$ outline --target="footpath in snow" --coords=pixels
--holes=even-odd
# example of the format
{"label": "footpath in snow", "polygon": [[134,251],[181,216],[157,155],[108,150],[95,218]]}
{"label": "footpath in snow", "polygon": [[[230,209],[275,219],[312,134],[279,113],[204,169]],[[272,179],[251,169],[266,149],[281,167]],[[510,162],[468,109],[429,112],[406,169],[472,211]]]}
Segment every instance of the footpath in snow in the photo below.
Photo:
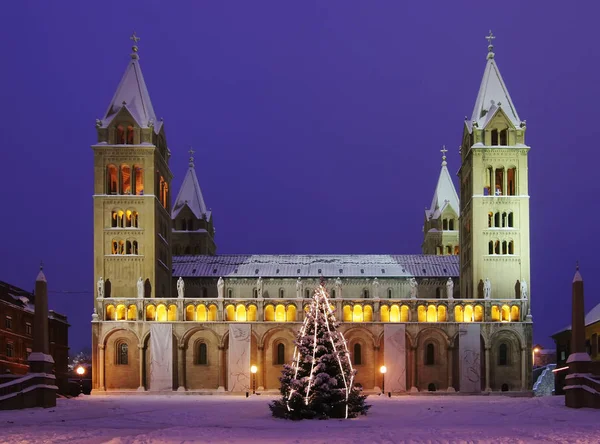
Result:
{"label": "footpath in snow", "polygon": [[272,418],[267,404],[273,397],[255,396],[248,398],[229,396],[191,396],[150,395],[146,396],[90,396],[58,400],[57,408],[10,411],[0,411],[0,442],[19,443],[186,443],[198,442],[217,443],[325,443],[465,442],[563,442],[600,443],[600,414],[597,410],[585,409],[575,410],[564,407],[564,397],[513,398],[498,396],[408,396],[390,398],[368,397],[367,402],[373,405],[368,415],[352,420],[303,421],[295,422]]}

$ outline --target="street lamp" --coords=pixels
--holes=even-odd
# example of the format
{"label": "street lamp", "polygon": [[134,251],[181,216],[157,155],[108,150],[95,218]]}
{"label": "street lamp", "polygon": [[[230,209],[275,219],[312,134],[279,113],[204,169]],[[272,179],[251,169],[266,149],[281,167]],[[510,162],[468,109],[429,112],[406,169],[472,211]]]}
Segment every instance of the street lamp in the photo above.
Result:
{"label": "street lamp", "polygon": [[533,359],[532,366],[535,367],[535,355],[540,351],[539,347],[534,347],[533,350],[532,357]]}
{"label": "street lamp", "polygon": [[387,369],[385,365],[382,365],[380,368],[380,372],[382,375],[382,393],[384,396],[385,392],[385,374],[387,371]]}
{"label": "street lamp", "polygon": [[82,378],[86,371],[84,367],[80,365],[76,368],[76,372],[79,376],[80,388],[80,394],[83,394]]}
{"label": "street lamp", "polygon": [[256,392],[255,393],[256,380],[257,366],[253,365],[252,365],[250,369],[252,376],[252,393],[255,394]]}

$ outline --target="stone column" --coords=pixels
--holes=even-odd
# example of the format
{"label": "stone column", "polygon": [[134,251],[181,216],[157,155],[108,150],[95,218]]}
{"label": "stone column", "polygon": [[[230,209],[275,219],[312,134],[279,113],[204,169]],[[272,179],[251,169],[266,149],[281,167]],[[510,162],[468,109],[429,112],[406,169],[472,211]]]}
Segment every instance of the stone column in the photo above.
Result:
{"label": "stone column", "polygon": [[266,375],[265,362],[265,350],[264,346],[260,346],[262,347],[258,347],[258,369],[256,377],[257,379],[256,383],[257,387],[257,390],[261,391],[265,391],[265,379]]}
{"label": "stone column", "polygon": [[219,363],[218,386],[218,391],[225,391],[224,383],[225,379],[225,358],[224,347],[220,346],[218,348],[219,359]]}
{"label": "stone column", "polygon": [[185,376],[184,374],[185,368],[186,346],[183,344],[179,344],[178,347],[178,387],[177,391],[186,391],[185,382]]}
{"label": "stone column", "polygon": [[99,372],[99,385],[98,389],[101,391],[105,391],[104,369],[105,371],[105,350],[104,352],[105,347],[102,343],[98,346],[99,350],[99,364],[98,368]]}
{"label": "stone column", "polygon": [[374,300],[373,309],[373,322],[380,322],[380,303],[379,299],[375,301]]}
{"label": "stone column", "polygon": [[448,347],[447,351],[447,355],[448,377],[448,386],[447,391],[450,392],[455,392],[455,388],[453,386],[453,349],[452,347]]}
{"label": "stone column", "polygon": [[490,349],[489,347],[485,347],[485,368],[486,384],[485,391],[487,392],[491,392],[490,375]]}
{"label": "stone column", "polygon": [[526,390],[526,380],[527,354],[527,349],[522,347],[521,352],[521,390],[524,391]]}
{"label": "stone column", "polygon": [[143,376],[145,364],[144,355],[144,346],[142,345],[138,345],[139,355],[139,385],[137,391],[145,391],[145,388],[143,382]]}
{"label": "stone column", "polygon": [[378,392],[379,394],[381,391],[381,386],[378,385],[378,382],[382,380],[382,375],[380,371],[380,368],[382,364],[380,361],[380,355],[379,357],[380,347],[375,346],[373,350],[374,350],[374,361],[375,365],[374,369],[375,375],[374,381],[375,381],[374,385],[374,390]]}
{"label": "stone column", "polygon": [[412,365],[413,369],[412,374],[412,385],[410,391],[413,392],[418,392],[418,379],[417,375],[418,363],[418,357],[417,348],[418,347],[415,346],[411,347],[412,353]]}
{"label": "stone column", "polygon": [[261,321],[260,322],[264,321],[264,301],[263,299],[259,299],[257,305],[257,321]]}

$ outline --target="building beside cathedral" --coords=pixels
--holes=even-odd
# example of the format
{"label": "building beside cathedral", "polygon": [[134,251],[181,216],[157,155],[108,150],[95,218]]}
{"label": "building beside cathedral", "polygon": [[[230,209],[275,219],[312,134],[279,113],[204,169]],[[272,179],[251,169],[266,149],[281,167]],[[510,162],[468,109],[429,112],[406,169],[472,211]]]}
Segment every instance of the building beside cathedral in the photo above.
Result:
{"label": "building beside cathedral", "polygon": [[218,255],[212,214],[205,204],[192,159],[176,199],[171,204],[171,173],[163,120],[157,120],[141,70],[137,45],[105,116],[96,122],[98,140],[94,146],[94,245],[95,307],[92,322],[93,350],[93,393],[114,390],[194,390],[246,392],[250,385],[250,365],[257,365],[256,384],[259,390],[278,390],[282,365],[291,361],[295,338],[314,290],[323,277],[357,372],[357,381],[366,390],[378,390],[382,384],[381,365],[387,366],[385,389],[394,393],[438,390],[476,393],[482,391],[523,391],[531,389],[532,350],[532,320],[529,310],[529,205],[527,165],[529,147],[525,144],[526,122],[520,120],[501,75],[490,43],[484,74],[471,118],[464,121],[459,177],[460,199],[456,193],[444,155],[431,206],[425,212],[422,254],[374,255]]}

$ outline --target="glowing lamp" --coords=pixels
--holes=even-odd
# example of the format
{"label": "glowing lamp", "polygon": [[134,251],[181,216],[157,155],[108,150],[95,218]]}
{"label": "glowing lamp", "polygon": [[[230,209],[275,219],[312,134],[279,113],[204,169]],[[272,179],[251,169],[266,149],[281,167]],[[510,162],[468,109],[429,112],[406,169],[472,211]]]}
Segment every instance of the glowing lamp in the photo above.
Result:
{"label": "glowing lamp", "polygon": [[383,375],[384,374],[387,372],[387,369],[385,365],[384,365],[380,367],[380,371]]}
{"label": "glowing lamp", "polygon": [[539,353],[540,349],[537,347],[536,347],[533,349],[534,353]]}
{"label": "glowing lamp", "polygon": [[82,366],[78,366],[76,370],[76,372],[79,376],[83,376],[85,372],[85,368]]}
{"label": "glowing lamp", "polygon": [[252,374],[256,374],[257,372],[257,366],[253,365],[252,365],[250,369],[250,370]]}

